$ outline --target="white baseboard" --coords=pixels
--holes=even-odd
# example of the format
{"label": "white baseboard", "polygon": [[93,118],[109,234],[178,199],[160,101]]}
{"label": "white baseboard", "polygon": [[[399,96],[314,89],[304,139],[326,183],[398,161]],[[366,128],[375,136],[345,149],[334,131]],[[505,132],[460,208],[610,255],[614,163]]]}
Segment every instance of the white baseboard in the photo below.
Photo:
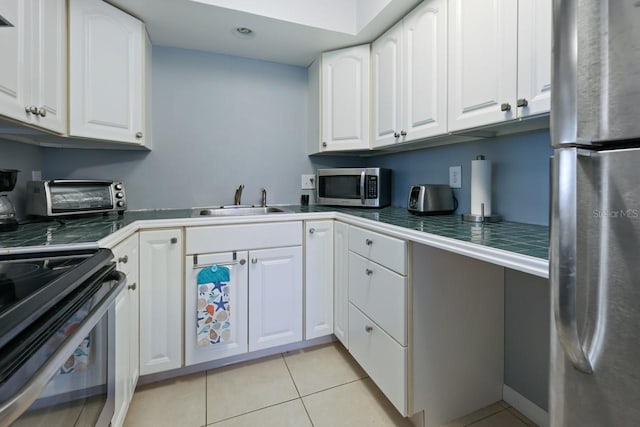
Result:
{"label": "white baseboard", "polygon": [[544,410],[508,386],[503,384],[503,400],[535,423],[541,427],[549,427],[549,416],[548,412]]}

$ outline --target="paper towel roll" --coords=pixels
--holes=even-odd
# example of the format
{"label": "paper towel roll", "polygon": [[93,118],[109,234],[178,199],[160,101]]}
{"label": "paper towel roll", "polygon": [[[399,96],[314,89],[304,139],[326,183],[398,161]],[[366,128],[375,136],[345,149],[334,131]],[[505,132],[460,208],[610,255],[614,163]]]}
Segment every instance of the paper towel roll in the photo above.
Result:
{"label": "paper towel roll", "polygon": [[492,169],[491,161],[487,160],[473,160],[471,167],[471,214],[476,215],[481,215],[482,211],[482,204],[484,204],[484,216],[492,216],[491,193]]}

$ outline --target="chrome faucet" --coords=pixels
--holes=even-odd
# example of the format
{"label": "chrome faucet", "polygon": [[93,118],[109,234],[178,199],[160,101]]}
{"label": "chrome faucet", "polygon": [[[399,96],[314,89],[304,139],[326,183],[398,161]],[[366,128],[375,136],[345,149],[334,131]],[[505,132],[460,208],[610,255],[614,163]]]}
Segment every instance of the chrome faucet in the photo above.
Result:
{"label": "chrome faucet", "polygon": [[237,205],[241,205],[241,200],[242,192],[244,188],[244,185],[240,185],[235,191],[234,200],[234,204]]}
{"label": "chrome faucet", "polygon": [[261,191],[261,205],[262,207],[266,207],[267,203],[267,193],[265,188],[262,188]]}

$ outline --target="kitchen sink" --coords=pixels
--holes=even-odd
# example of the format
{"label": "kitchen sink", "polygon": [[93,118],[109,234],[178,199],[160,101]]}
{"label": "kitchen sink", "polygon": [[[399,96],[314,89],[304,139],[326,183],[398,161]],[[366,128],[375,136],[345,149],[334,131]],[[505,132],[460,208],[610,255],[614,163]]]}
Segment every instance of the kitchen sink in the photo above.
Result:
{"label": "kitchen sink", "polygon": [[226,207],[212,208],[198,208],[194,209],[194,217],[205,216],[235,216],[258,215],[277,213],[286,213],[287,211],[277,207],[267,206],[269,207],[241,206],[224,206]]}

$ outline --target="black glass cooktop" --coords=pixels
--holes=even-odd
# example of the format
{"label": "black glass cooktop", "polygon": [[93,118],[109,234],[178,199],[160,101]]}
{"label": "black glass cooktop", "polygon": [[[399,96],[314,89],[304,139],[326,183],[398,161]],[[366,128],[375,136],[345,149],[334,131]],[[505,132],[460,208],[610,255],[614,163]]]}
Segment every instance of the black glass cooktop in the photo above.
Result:
{"label": "black glass cooktop", "polygon": [[55,252],[40,252],[12,255],[0,255],[0,348],[72,291],[100,269],[113,257],[108,249]]}

